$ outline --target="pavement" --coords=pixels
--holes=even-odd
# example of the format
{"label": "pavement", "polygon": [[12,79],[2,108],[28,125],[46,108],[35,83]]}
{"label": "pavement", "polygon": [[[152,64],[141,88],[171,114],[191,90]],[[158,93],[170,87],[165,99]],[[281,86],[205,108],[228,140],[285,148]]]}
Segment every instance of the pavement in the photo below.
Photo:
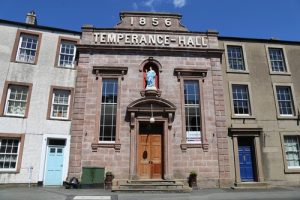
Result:
{"label": "pavement", "polygon": [[268,189],[250,190],[215,189],[203,189],[195,190],[190,193],[117,193],[113,193],[109,191],[101,189],[68,189],[52,187],[15,187],[13,188],[0,188],[0,200],[255,200],[259,199],[264,200],[300,200],[300,187],[284,187]]}

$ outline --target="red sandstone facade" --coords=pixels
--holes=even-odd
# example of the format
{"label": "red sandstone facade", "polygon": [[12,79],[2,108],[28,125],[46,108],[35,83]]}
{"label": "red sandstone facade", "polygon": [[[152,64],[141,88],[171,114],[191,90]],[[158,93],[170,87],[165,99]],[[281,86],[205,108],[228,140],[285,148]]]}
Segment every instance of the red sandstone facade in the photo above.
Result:
{"label": "red sandstone facade", "polygon": [[[203,187],[225,187],[232,183],[229,164],[228,144],[224,100],[223,80],[221,66],[221,59],[223,50],[219,49],[217,33],[212,31],[202,32],[190,32],[180,24],[181,15],[149,13],[122,13],[120,23],[113,29],[99,29],[92,27],[83,27],[81,43],[78,47],[79,56],[72,124],[69,177],[81,177],[83,167],[104,167],[106,171],[112,171],[115,176],[115,183],[128,180],[149,178],[186,181],[191,171],[196,171],[198,175],[198,186]],[[102,89],[103,80],[110,78],[117,79],[118,87],[115,140],[108,142],[99,141],[101,115]],[[185,80],[198,81],[200,100],[199,106],[201,114],[201,140],[197,143],[189,143],[186,139],[186,131],[184,85]],[[160,136],[157,153],[160,160],[159,169],[155,172],[157,176],[148,175],[140,168],[152,170],[153,162],[149,162],[150,168],[146,166],[141,166],[141,160],[148,156],[141,154],[143,127],[149,127],[148,135],[160,129]],[[144,68],[150,65],[155,66],[159,81],[158,91],[145,91],[144,82]],[[141,39],[141,37],[147,37],[151,34],[157,37],[156,44]],[[152,114],[156,122],[150,126],[149,120]],[[120,34],[116,38],[112,35],[109,42],[108,34]],[[141,24],[140,17],[145,18],[146,24]],[[157,19],[158,25],[153,26],[153,18]]]}

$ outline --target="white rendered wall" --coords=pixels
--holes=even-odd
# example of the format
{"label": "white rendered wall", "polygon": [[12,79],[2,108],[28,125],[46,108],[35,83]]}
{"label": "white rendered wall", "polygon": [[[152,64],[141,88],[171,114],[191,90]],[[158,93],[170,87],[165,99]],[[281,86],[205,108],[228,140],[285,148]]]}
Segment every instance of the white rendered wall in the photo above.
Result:
{"label": "white rendered wall", "polygon": [[[41,166],[43,166],[42,151],[43,140],[45,133],[49,137],[51,134],[64,136],[69,136],[71,121],[47,120],[47,114],[50,86],[75,87],[76,70],[59,68],[54,67],[56,53],[59,36],[79,39],[79,35],[56,33],[49,31],[39,31],[31,29],[28,31],[38,32],[42,32],[42,37],[39,55],[37,65],[26,64],[11,62],[10,61],[18,27],[10,25],[6,25],[0,24],[0,53],[0,98],[2,98],[3,89],[5,81],[12,81],[29,83],[33,83],[28,117],[24,119],[11,117],[0,117],[0,133],[12,133],[25,134],[25,140],[20,173],[2,173],[0,170],[0,184],[5,183],[29,183],[29,169],[33,166],[31,183],[37,183],[39,180]],[[19,29],[28,30],[22,28]]]}

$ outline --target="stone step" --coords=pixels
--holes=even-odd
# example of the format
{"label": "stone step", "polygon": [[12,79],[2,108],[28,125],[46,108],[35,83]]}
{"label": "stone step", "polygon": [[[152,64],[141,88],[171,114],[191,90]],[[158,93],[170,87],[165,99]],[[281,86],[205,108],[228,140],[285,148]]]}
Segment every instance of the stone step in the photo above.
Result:
{"label": "stone step", "polygon": [[115,186],[112,188],[112,192],[190,192],[193,190],[192,189],[184,185],[183,183],[174,181],[158,180],[129,180],[131,181],[127,181],[127,183],[121,184],[119,186]]}
{"label": "stone step", "polygon": [[175,184],[176,182],[177,181],[167,180],[128,180],[127,183],[132,184],[150,184],[148,185],[157,184],[164,184],[168,185],[171,184]]}
{"label": "stone step", "polygon": [[242,182],[240,183],[235,183],[233,187],[231,188],[236,189],[264,189],[272,187],[267,183],[265,182]]}
{"label": "stone step", "polygon": [[181,189],[183,188],[183,184],[122,184],[118,187],[120,187],[120,189],[131,189],[129,188],[138,189]]}
{"label": "stone step", "polygon": [[192,188],[186,187],[185,187],[181,189],[145,189],[147,188],[141,189],[132,189],[134,188],[128,189],[121,189],[118,187],[113,187],[111,191],[114,192],[141,192],[145,193],[147,192],[151,193],[154,192],[171,193],[188,193],[192,191]]}

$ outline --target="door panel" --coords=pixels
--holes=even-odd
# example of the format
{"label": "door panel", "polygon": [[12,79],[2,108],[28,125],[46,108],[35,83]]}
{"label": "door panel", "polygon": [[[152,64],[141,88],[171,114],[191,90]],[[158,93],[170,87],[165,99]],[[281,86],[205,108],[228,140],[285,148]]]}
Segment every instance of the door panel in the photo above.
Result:
{"label": "door panel", "polygon": [[149,134],[145,135],[140,133],[139,138],[138,159],[138,174],[141,179],[161,179],[162,177],[162,159],[161,152],[162,154],[161,147],[162,149],[161,142],[161,134]]}
{"label": "door panel", "polygon": [[253,147],[250,142],[248,144],[244,142],[240,144],[239,145],[239,155],[240,169],[241,181],[254,181],[255,179],[254,171],[253,154]]}
{"label": "door panel", "polygon": [[48,146],[47,153],[47,158],[45,172],[45,176],[44,185],[62,185],[62,173],[64,157],[64,147],[58,146]]}

